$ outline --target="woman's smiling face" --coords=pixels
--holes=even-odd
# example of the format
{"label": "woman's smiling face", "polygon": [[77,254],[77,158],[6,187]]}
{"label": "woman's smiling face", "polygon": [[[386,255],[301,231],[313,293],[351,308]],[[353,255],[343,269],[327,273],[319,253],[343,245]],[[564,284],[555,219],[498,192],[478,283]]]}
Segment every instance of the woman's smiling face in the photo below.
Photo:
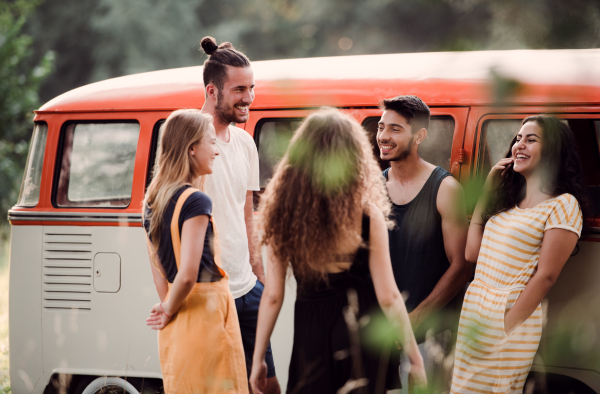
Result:
{"label": "woman's smiling face", "polygon": [[201,140],[190,148],[190,153],[195,164],[195,169],[197,172],[196,176],[211,174],[213,171],[213,166],[215,158],[219,155],[219,151],[216,145],[216,136],[213,124],[211,123]]}
{"label": "woman's smiling face", "polygon": [[524,124],[521,128],[516,137],[516,141],[512,148],[512,157],[514,161],[513,167],[514,171],[525,175],[533,173],[537,171],[542,158],[542,135],[543,131],[536,121],[531,121]]}

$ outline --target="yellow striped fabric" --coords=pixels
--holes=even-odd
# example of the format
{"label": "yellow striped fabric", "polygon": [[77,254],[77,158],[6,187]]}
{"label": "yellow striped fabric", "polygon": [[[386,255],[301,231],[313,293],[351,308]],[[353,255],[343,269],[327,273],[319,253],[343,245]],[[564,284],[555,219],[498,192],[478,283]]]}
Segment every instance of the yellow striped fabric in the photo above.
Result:
{"label": "yellow striped fabric", "polygon": [[522,291],[536,271],[544,234],[547,229],[559,228],[575,232],[579,237],[583,226],[581,210],[575,196],[564,194],[541,203],[531,209],[520,209],[516,207],[493,217],[486,223],[476,269],[475,279],[468,288],[462,308],[459,326],[451,393],[521,393],[539,344],[542,330],[542,310],[540,304],[529,318],[508,335],[504,332],[504,314],[514,305]]}

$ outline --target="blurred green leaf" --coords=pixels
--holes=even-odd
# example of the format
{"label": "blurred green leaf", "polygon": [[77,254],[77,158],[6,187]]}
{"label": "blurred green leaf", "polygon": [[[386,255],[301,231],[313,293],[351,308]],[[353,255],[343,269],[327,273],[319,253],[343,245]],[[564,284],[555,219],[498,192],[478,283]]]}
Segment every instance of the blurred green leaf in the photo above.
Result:
{"label": "blurred green leaf", "polygon": [[490,74],[492,85],[492,91],[494,96],[494,100],[497,104],[501,104],[506,103],[511,101],[511,99],[519,93],[523,86],[521,82],[515,79],[506,77],[502,75],[495,69],[491,69]]}
{"label": "blurred green leaf", "polygon": [[381,312],[372,314],[368,322],[364,322],[364,327],[361,333],[361,340],[367,348],[371,349],[376,353],[402,343],[401,333],[400,329],[392,324],[388,319],[383,312]]}
{"label": "blurred green leaf", "polygon": [[467,212],[470,214],[473,212],[476,205],[478,199],[481,194],[485,180],[484,178],[480,177],[473,177],[464,185],[464,189],[467,208]]}

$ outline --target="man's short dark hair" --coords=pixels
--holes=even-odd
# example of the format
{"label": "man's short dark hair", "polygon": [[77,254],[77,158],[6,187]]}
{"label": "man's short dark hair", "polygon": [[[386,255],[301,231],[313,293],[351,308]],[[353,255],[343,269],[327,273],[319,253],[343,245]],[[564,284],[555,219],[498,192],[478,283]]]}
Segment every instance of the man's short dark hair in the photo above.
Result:
{"label": "man's short dark hair", "polygon": [[217,45],[216,41],[213,37],[207,36],[201,40],[201,46],[203,50],[209,57],[204,63],[203,76],[203,80],[205,87],[210,83],[214,84],[221,91],[227,79],[227,66],[240,67],[250,67],[250,60],[241,52],[236,50],[231,43],[227,42]]}
{"label": "man's short dark hair", "polygon": [[404,117],[409,125],[411,126],[413,134],[422,128],[429,128],[430,111],[429,107],[418,97],[413,95],[404,95],[382,100],[381,99],[379,107],[383,110],[392,110]]}

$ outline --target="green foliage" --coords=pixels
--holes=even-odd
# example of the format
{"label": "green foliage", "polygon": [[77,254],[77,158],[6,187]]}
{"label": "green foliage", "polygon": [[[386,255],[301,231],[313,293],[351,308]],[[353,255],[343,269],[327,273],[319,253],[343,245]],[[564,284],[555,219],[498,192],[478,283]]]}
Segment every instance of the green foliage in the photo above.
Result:
{"label": "green foliage", "polygon": [[7,237],[2,237],[1,233],[6,231],[6,228],[0,228],[0,393],[7,394],[11,392],[10,386],[9,369],[8,329],[8,292],[9,272],[8,268],[9,248],[9,242]]}
{"label": "green foliage", "polygon": [[201,64],[205,58],[199,50],[199,39],[210,34],[219,41],[230,41],[253,61],[282,58],[410,52],[537,48],[592,48],[600,46],[600,3],[581,0],[566,2],[559,0],[508,1],[496,2],[485,0],[369,0],[307,0],[303,1],[281,0],[182,0],[169,2],[154,0],[100,0],[96,1],[55,0],[42,3],[25,27],[34,39],[35,59],[41,59],[49,49],[57,53],[56,69],[42,86],[41,97],[46,100],[79,86],[96,81],[139,72]]}
{"label": "green foliage", "polygon": [[361,339],[364,343],[366,347],[372,349],[375,354],[383,349],[386,349],[398,346],[403,343],[402,332],[400,328],[391,323],[389,319],[381,312],[372,314],[370,320],[362,332]]}
{"label": "green foliage", "polygon": [[350,148],[333,147],[331,152],[323,149],[312,141],[311,137],[303,136],[303,138],[299,138],[289,147],[288,156],[289,164],[303,173],[321,193],[329,195],[335,195],[346,191],[348,187],[355,183],[357,171],[355,162],[356,152],[351,151]]}
{"label": "green foliage", "polygon": [[[481,194],[485,180],[485,177],[475,176],[470,179],[464,186],[465,197],[467,209],[468,214],[472,214],[474,210],[478,200]],[[483,175],[487,177],[487,174]]]}
{"label": "green foliage", "polygon": [[490,75],[492,82],[494,98],[495,102],[499,105],[504,103],[509,102],[512,97],[517,95],[523,87],[523,84],[517,80],[510,78],[504,77],[495,70],[493,68],[490,72]]}
{"label": "green foliage", "polygon": [[27,17],[37,4],[38,0],[20,0],[13,2],[0,2],[0,184],[4,187],[0,188],[0,226],[7,224],[5,212],[16,202],[25,164],[32,127],[33,111],[39,107],[38,90],[40,85],[51,70],[52,60],[52,53],[48,52],[36,66],[32,67],[27,62],[32,53],[32,38],[22,33],[22,29]]}

